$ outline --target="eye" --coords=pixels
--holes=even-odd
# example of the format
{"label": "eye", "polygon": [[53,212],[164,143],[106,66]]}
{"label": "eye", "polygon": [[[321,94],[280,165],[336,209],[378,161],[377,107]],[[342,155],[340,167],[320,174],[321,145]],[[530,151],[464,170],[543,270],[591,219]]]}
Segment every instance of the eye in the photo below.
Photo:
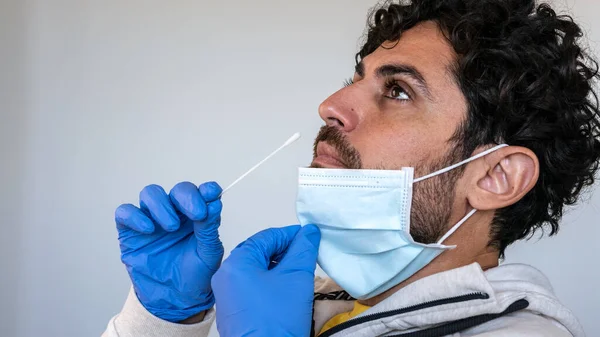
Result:
{"label": "eye", "polygon": [[392,80],[387,83],[386,84],[386,97],[397,100],[404,101],[410,100],[411,98],[407,90],[406,90],[394,80]]}
{"label": "eye", "polygon": [[393,98],[404,100],[406,100],[410,99],[410,98],[404,89],[398,86],[394,87],[393,87],[390,92],[390,97]]}
{"label": "eye", "polygon": [[347,87],[353,84],[354,84],[354,82],[352,78],[347,78],[349,79],[344,80],[343,85],[345,87]]}

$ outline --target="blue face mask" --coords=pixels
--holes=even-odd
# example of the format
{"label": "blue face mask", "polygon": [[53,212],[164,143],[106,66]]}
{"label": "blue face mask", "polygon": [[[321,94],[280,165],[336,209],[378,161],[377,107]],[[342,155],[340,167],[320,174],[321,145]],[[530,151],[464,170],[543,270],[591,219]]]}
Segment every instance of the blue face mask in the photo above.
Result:
{"label": "blue face mask", "polygon": [[318,259],[319,266],[340,286],[356,299],[368,299],[380,294],[405,280],[427,265],[444,251],[456,247],[442,245],[443,241],[477,211],[473,210],[454,226],[435,244],[423,244],[414,241],[410,234],[410,215],[412,199],[413,184],[446,172],[486,155],[508,145],[503,144],[495,147],[459,163],[413,181],[414,168],[404,168],[400,170],[359,170],[299,168],[299,186],[297,200],[297,215],[301,225],[312,224],[317,225],[321,231],[321,241]]}

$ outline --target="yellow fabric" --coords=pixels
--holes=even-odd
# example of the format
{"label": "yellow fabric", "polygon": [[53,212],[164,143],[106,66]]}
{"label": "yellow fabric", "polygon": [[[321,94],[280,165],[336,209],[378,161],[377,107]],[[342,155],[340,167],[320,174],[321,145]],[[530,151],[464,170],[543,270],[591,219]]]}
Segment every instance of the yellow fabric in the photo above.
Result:
{"label": "yellow fabric", "polygon": [[355,300],[353,310],[350,312],[343,313],[335,316],[326,323],[320,331],[319,335],[332,328],[353,318],[361,314],[371,307],[363,305],[356,301]]}

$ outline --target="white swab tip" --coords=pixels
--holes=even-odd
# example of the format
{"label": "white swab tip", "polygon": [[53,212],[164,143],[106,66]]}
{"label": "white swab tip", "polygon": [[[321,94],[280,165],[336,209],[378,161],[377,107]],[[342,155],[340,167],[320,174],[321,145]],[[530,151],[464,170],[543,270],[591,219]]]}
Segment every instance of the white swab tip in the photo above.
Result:
{"label": "white swab tip", "polygon": [[298,140],[301,136],[302,135],[298,132],[297,132],[289,138],[285,143],[284,146],[285,146],[289,145]]}

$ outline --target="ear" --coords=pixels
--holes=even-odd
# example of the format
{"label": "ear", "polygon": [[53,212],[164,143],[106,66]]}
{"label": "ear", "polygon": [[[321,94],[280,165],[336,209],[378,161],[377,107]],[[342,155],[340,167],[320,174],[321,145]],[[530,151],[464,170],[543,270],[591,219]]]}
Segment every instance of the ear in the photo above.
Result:
{"label": "ear", "polygon": [[476,166],[473,171],[475,172],[473,181],[467,195],[467,198],[471,206],[479,210],[493,210],[503,208],[516,203],[528,193],[536,185],[539,175],[539,162],[537,156],[530,150],[524,147],[510,146],[501,149],[482,158],[483,160],[473,162]]}

